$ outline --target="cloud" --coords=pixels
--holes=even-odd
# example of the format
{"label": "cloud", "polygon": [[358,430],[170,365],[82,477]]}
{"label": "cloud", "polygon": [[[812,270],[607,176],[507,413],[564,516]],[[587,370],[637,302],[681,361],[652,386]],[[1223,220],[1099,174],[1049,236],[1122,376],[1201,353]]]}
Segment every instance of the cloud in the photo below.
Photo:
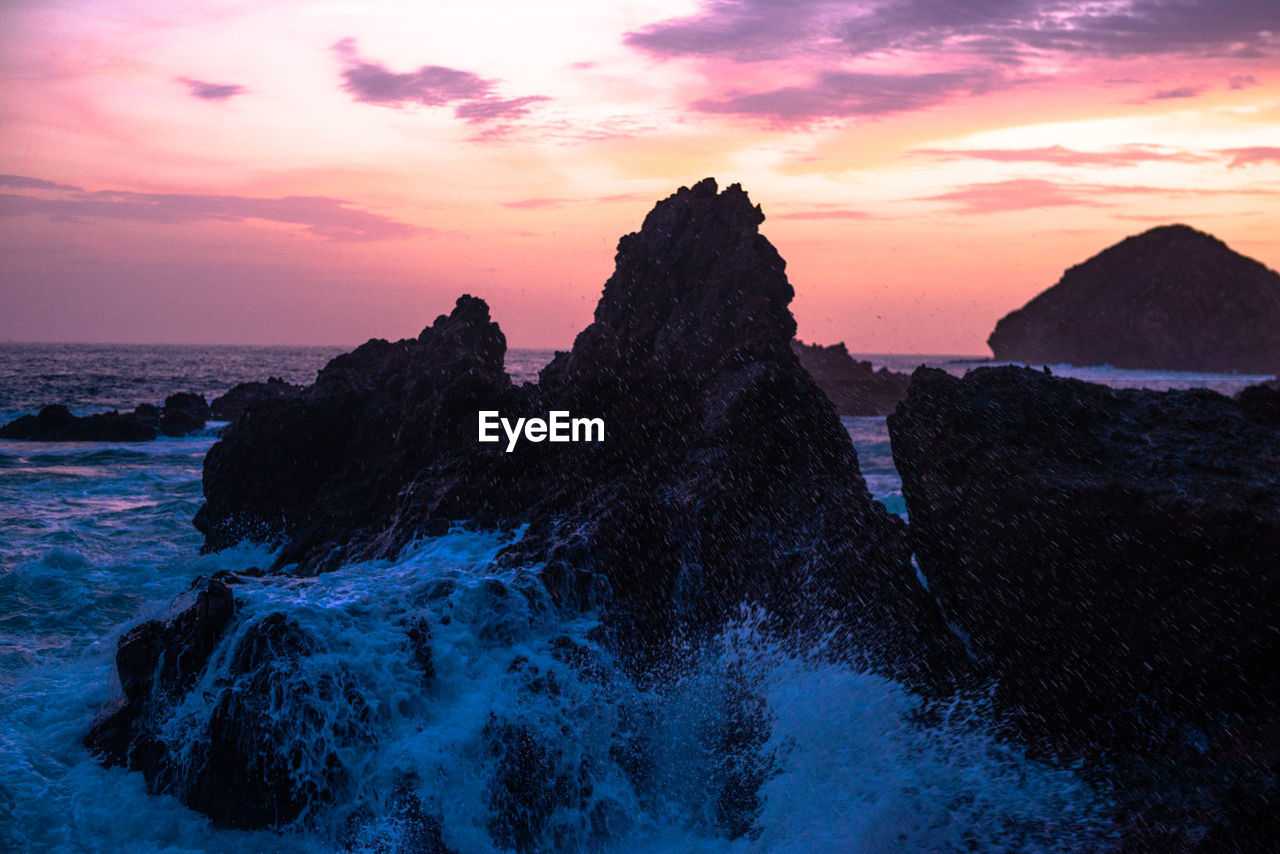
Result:
{"label": "cloud", "polygon": [[0,174],[0,187],[20,189],[56,190],[61,191],[78,191],[82,188],[52,182],[40,179],[24,176],[9,174]]}
{"label": "cloud", "polygon": [[1073,205],[1099,206],[1104,203],[1089,196],[1083,188],[1040,179],[1013,179],[1004,181],[974,184],[954,190],[920,199],[926,201],[948,202],[969,213],[981,214]]}
{"label": "cloud", "polygon": [[642,193],[623,193],[591,198],[552,197],[532,198],[502,203],[503,207],[520,210],[534,210],[563,207],[584,204],[602,204],[633,201],[648,198],[648,194]]}
{"label": "cloud", "polygon": [[1280,164],[1280,147],[1273,147],[1260,146],[1256,147],[1233,148],[1220,150],[1219,154],[1230,158],[1227,168],[1235,168],[1244,166],[1271,163]]}
{"label": "cloud", "polygon": [[1257,85],[1257,80],[1255,76],[1251,74],[1234,74],[1229,77],[1229,88],[1232,90],[1240,90]]}
{"label": "cloud", "polygon": [[732,92],[721,98],[704,98],[693,103],[693,108],[702,112],[739,114],[768,118],[780,123],[796,123],[828,118],[883,115],[926,108],[963,94],[975,94],[1010,85],[997,76],[981,70],[916,74],[878,74],[844,71],[821,72],[808,86],[791,86],[763,92]]}
{"label": "cloud", "polygon": [[771,214],[771,219],[812,220],[869,220],[879,218],[874,214],[861,210],[838,208],[817,208],[813,209],[778,213]]}
{"label": "cloud", "polygon": [[525,96],[511,99],[487,98],[469,101],[458,105],[455,109],[455,116],[474,124],[488,122],[500,119],[511,119],[520,117],[529,113],[531,104],[551,100],[545,96]]}
{"label": "cloud", "polygon": [[624,44],[659,57],[718,56],[743,61],[755,61],[785,58],[816,41],[834,41],[836,32],[849,15],[849,3],[829,0],[706,0],[697,15],[659,22],[625,35]]}
{"label": "cloud", "polygon": [[1186,86],[1170,89],[1157,91],[1146,99],[1138,101],[1138,104],[1144,101],[1166,100],[1192,98],[1197,97],[1208,89],[1204,86]]}
{"label": "cloud", "polygon": [[139,193],[114,190],[90,192],[34,179],[24,179],[38,182],[40,186],[25,185],[33,189],[56,188],[67,192],[57,198],[9,193],[0,194],[0,217],[41,215],[58,220],[106,219],[171,224],[217,221],[237,222],[255,219],[300,225],[312,234],[333,241],[363,241],[411,237],[425,229],[356,207],[343,200],[319,196],[291,196],[272,198],[212,195]]}
{"label": "cloud", "polygon": [[1131,144],[1097,152],[1089,152],[1069,149],[1059,145],[1025,149],[917,149],[907,152],[908,156],[930,157],[941,160],[960,160],[971,159],[1010,163],[1035,162],[1071,167],[1130,167],[1146,162],[1201,163],[1215,159],[1213,155],[1144,144]]}
{"label": "cloud", "polygon": [[206,82],[185,77],[180,77],[176,79],[187,86],[190,95],[201,100],[218,101],[224,101],[244,93],[248,90],[243,86],[238,84],[223,84]]}
{"label": "cloud", "polygon": [[951,203],[967,213],[982,214],[1065,206],[1107,207],[1114,205],[1106,197],[1145,195],[1185,196],[1250,195],[1274,196],[1280,194],[1276,190],[1257,187],[1245,190],[1224,190],[1173,188],[1137,185],[1084,184],[1075,182],[1059,182],[1041,179],[1011,179],[1002,181],[972,184],[947,192],[917,199],[921,201],[937,201]]}
{"label": "cloud", "polygon": [[886,0],[853,4],[826,0],[705,0],[693,16],[661,21],[627,34],[625,44],[658,57],[718,57],[741,61],[760,61],[809,54],[815,49],[837,42],[856,57],[895,51],[977,53],[996,63],[1014,63],[1025,53],[1046,51],[1118,58],[1170,54],[1261,56],[1275,53],[1280,25],[1280,4],[1267,0],[1120,0],[1109,2],[1073,2],[1058,0]]}
{"label": "cloud", "polygon": [[[481,77],[473,72],[435,65],[424,65],[411,72],[393,72],[381,64],[359,59],[355,39],[347,38],[333,44],[333,50],[345,60],[342,88],[360,102],[393,107],[417,104],[432,107],[452,106],[455,116],[471,124],[485,124],[509,121],[527,115],[532,105],[550,99],[541,95],[504,98],[496,94],[499,81]],[[489,129],[481,138],[503,134],[503,129]]]}

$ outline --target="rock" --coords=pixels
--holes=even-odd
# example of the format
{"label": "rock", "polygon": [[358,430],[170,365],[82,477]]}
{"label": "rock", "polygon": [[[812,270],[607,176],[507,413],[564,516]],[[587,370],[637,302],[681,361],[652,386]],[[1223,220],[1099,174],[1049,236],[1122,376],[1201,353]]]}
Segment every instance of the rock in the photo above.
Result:
{"label": "rock", "polygon": [[250,382],[240,383],[224,394],[214,399],[210,406],[212,419],[220,421],[233,421],[249,408],[263,401],[297,397],[305,387],[288,383],[278,377],[271,377],[265,382]]}
{"label": "rock", "polygon": [[[485,477],[482,457],[504,457],[497,445],[476,446],[477,410],[503,410],[512,386],[502,367],[506,341],[481,300],[464,295],[449,316],[441,316],[417,338],[392,343],[377,339],[331,361],[303,394],[262,400],[229,425],[205,458],[204,475],[205,503],[194,522],[205,535],[205,550],[221,549],[245,539],[286,543],[279,564],[297,561],[312,567],[338,564],[342,559],[393,554],[435,518],[467,519],[484,513],[488,501],[503,502],[502,481]],[[514,482],[512,463],[495,458],[491,464]]]}
{"label": "rock", "polygon": [[[777,251],[757,230],[764,216],[736,184],[721,193],[710,178],[657,204],[639,232],[623,237],[592,323],[543,370],[537,386],[514,387],[503,370],[505,340],[482,301],[466,296],[415,340],[370,342],[330,363],[300,396],[261,402],[232,424],[205,460],[205,504],[195,519],[211,551],[246,538],[283,544],[280,561],[316,571],[356,558],[388,557],[419,535],[452,521],[490,527],[529,526],[523,538],[499,558],[505,563],[545,564],[544,580],[562,606],[603,608],[618,649],[634,659],[656,654],[677,634],[710,632],[748,601],[768,606],[780,624],[826,623],[833,614],[898,672],[937,676],[960,666],[963,654],[913,573],[901,523],[869,497],[847,432],[790,347],[796,327],[787,307],[793,294]],[[516,418],[561,410],[606,421],[605,442],[519,444],[513,451],[476,441],[478,409]]]}
{"label": "rock", "polygon": [[839,415],[846,416],[883,416],[891,412],[905,395],[911,376],[890,371],[886,368],[875,371],[870,361],[855,361],[849,354],[843,342],[827,346],[807,344],[797,340],[792,344],[801,364],[831,401]]}
{"label": "rock", "polygon": [[169,436],[181,436],[202,429],[209,415],[209,408],[202,397],[187,392],[169,396],[163,409],[149,404],[141,404],[128,414],[115,411],[76,417],[63,405],[45,406],[37,416],[21,416],[0,429],[0,439],[14,439],[53,442],[136,442],[153,440],[161,432]]}
{"label": "rock", "polygon": [[[962,379],[922,367],[888,424],[919,564],[948,618],[964,633],[983,670],[997,680],[995,699],[1029,740],[1060,755],[1102,763],[1137,826],[1155,829],[1157,812],[1174,828],[1154,849],[1177,850],[1167,839],[1191,840],[1212,809],[1230,786],[1280,757],[1276,700],[1280,695],[1280,637],[1274,629],[1280,593],[1280,431],[1237,402],[1211,391],[1117,391],[1028,369],[979,368]],[[1242,733],[1253,727],[1271,735],[1245,742],[1272,746],[1241,749]]]}
{"label": "rock", "polygon": [[156,425],[147,413],[121,413],[114,411],[79,417],[72,415],[65,406],[51,405],[41,409],[38,415],[22,416],[0,428],[0,438],[50,442],[85,442],[89,441],[122,442],[150,441],[156,437]]}
{"label": "rock", "polygon": [[1280,385],[1274,380],[1270,382],[1247,387],[1239,392],[1235,397],[1243,412],[1253,419],[1280,426]]}
{"label": "rock", "polygon": [[157,780],[162,772],[160,754],[150,727],[155,709],[179,702],[195,683],[234,614],[235,604],[231,589],[220,579],[196,579],[187,594],[175,601],[173,616],[167,620],[148,621],[128,631],[118,642],[116,665],[125,700],[109,704],[84,739],[84,744],[109,767],[118,764],[143,772],[149,782]]}
{"label": "rock", "polygon": [[374,740],[371,712],[359,689],[341,665],[313,668],[309,660],[324,653],[319,641],[291,617],[274,611],[247,627],[234,650],[226,687],[218,693],[211,715],[200,723],[206,728],[203,737],[194,739],[194,760],[183,765],[172,789],[185,804],[207,815],[217,826],[244,829],[282,827],[330,800],[346,778],[346,769],[338,753]]}
{"label": "rock", "polygon": [[1192,371],[1228,371],[1272,374],[1280,362],[1280,275],[1250,258],[1237,254],[1216,238],[1183,225],[1168,225],[1130,237],[1065,272],[1058,283],[999,321],[987,342],[998,360]]}
{"label": "rock", "polygon": [[210,416],[210,407],[202,396],[190,393],[177,393],[166,398],[159,420],[159,430],[168,436],[177,437],[201,430]]}

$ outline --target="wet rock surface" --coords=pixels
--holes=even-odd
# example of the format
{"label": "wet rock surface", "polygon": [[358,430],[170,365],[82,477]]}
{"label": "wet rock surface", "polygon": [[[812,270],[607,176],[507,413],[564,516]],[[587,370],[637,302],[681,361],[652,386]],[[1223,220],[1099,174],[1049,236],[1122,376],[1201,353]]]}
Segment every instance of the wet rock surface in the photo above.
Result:
{"label": "wet rock surface", "polygon": [[117,644],[116,667],[124,698],[104,709],[83,742],[106,766],[121,765],[143,772],[151,782],[159,777],[164,752],[151,725],[156,709],[179,702],[201,676],[212,652],[235,614],[233,591],[222,579],[200,579],[193,583],[191,590],[176,603],[177,612],[168,620],[149,620],[125,633]]}
{"label": "wet rock surface", "polygon": [[1260,408],[1209,391],[1119,391],[1022,368],[981,368],[960,379],[924,367],[914,374],[909,394],[888,422],[920,567],[948,617],[964,633],[982,668],[997,680],[996,698],[1029,740],[1060,756],[1086,759],[1106,768],[1141,827],[1129,850],[1191,850],[1207,823],[1217,839],[1259,822],[1250,805],[1274,799],[1280,693],[1280,637],[1274,629],[1280,602],[1280,430]]}
{"label": "wet rock surface", "polygon": [[1272,374],[1280,362],[1280,275],[1256,261],[1236,253],[1216,238],[1184,225],[1168,225],[1130,237],[1065,272],[1059,282],[998,322],[988,341],[997,360],[1191,371],[1228,371]]}
{"label": "wet rock surface", "polygon": [[910,381],[910,376],[883,368],[875,370],[871,362],[855,360],[850,356],[843,342],[826,346],[795,341],[793,347],[802,365],[831,401],[838,414],[845,416],[881,416],[889,414],[905,395]]}

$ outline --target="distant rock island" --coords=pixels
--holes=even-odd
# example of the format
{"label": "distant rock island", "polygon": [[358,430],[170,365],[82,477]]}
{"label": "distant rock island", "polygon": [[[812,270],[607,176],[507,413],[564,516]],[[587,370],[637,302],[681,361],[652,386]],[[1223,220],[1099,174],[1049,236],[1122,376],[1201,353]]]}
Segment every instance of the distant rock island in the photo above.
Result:
{"label": "distant rock island", "polygon": [[910,376],[881,368],[878,372],[869,361],[853,359],[843,342],[827,346],[805,343],[796,339],[791,345],[801,364],[831,401],[840,416],[881,416],[891,413],[905,395],[910,382]]}
{"label": "distant rock island", "polygon": [[1121,368],[1274,373],[1280,363],[1280,275],[1256,261],[1239,254],[1214,237],[1182,224],[1158,227],[1126,239],[1065,272],[1059,282],[998,322],[988,342],[997,360],[1048,364],[1107,365]]}

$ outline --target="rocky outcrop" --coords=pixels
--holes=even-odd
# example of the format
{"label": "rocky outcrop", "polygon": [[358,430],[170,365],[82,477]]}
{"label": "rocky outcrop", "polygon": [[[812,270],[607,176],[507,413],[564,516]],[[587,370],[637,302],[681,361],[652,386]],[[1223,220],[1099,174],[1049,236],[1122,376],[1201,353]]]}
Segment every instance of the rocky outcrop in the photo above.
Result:
{"label": "rocky outcrop", "polygon": [[127,414],[116,411],[75,417],[64,405],[50,405],[42,408],[38,414],[22,416],[0,428],[0,438],[52,442],[136,442],[153,440],[160,434],[175,437],[202,430],[210,414],[209,407],[202,396],[189,393],[178,393],[167,398],[163,407],[143,403]]}
{"label": "rocky outcrop", "polygon": [[104,708],[83,743],[108,766],[121,765],[143,772],[150,784],[158,784],[163,767],[164,750],[154,726],[156,710],[180,702],[202,673],[216,645],[234,615],[234,597],[224,578],[198,579],[175,605],[172,618],[147,621],[125,633],[117,643],[116,668],[124,697]]}
{"label": "rocky outcrop", "polygon": [[190,393],[178,393],[167,397],[158,419],[158,429],[166,436],[177,437],[201,430],[210,416],[210,406],[202,396]]}
{"label": "rocky outcrop", "polygon": [[[964,633],[982,668],[997,680],[996,698],[1028,738],[1058,754],[1102,763],[1141,830],[1132,850],[1189,850],[1204,829],[1242,811],[1241,828],[1250,823],[1251,805],[1274,797],[1280,745],[1280,640],[1274,620],[1280,607],[1280,429],[1267,413],[1209,391],[1117,391],[1028,369],[979,368],[962,379],[921,367],[889,426],[919,564],[948,618]],[[1231,837],[1226,825],[1213,833]]]}
{"label": "rocky outcrop", "polygon": [[[415,537],[463,520],[478,526],[529,526],[501,561],[545,565],[544,580],[562,604],[603,607],[621,647],[645,655],[676,634],[715,626],[744,601],[763,603],[783,622],[837,614],[903,670],[924,673],[932,662],[957,663],[957,646],[913,574],[900,523],[869,497],[855,452],[829,403],[790,349],[795,330],[783,260],[757,229],[764,216],[736,184],[721,193],[710,179],[658,203],[638,233],[624,236],[591,325],[542,372],[538,386],[513,387],[503,369],[505,341],[482,301],[467,296],[413,341],[373,341],[331,363],[299,398],[263,402],[230,426],[205,460],[205,505],[195,519],[211,550],[246,538],[282,543],[281,562],[318,570],[351,558],[389,556]],[[477,410],[497,410],[512,420],[560,410],[605,421],[607,434],[602,443],[520,443],[512,450],[477,442]]]}
{"label": "rocky outcrop", "polygon": [[305,387],[286,382],[278,377],[269,377],[266,382],[247,382],[238,384],[224,394],[214,399],[210,405],[211,419],[221,421],[233,421],[249,408],[263,401],[297,397]]}
{"label": "rocky outcrop", "polygon": [[464,295],[449,316],[441,316],[417,338],[392,343],[377,339],[331,361],[305,393],[262,400],[229,425],[206,457],[204,468],[205,503],[194,522],[205,535],[206,550],[217,550],[245,539],[285,543],[281,563],[298,561],[309,567],[334,565],[348,558],[391,555],[413,538],[453,519],[479,519],[493,523],[521,499],[507,492],[519,470],[496,445],[477,445],[477,412],[519,404],[502,366],[506,342],[483,301]]}
{"label": "rocky outcrop", "polygon": [[1228,371],[1272,374],[1280,362],[1280,275],[1253,260],[1234,252],[1216,238],[1184,225],[1168,225],[1130,237],[1066,272],[1057,284],[999,321],[988,341],[997,360],[1195,371]]}
{"label": "rocky outcrop", "polygon": [[806,344],[797,340],[792,345],[802,365],[831,401],[838,414],[845,416],[884,416],[891,412],[905,395],[910,381],[910,375],[897,373],[884,368],[875,371],[871,362],[855,360],[850,356],[843,342],[831,345]]}

